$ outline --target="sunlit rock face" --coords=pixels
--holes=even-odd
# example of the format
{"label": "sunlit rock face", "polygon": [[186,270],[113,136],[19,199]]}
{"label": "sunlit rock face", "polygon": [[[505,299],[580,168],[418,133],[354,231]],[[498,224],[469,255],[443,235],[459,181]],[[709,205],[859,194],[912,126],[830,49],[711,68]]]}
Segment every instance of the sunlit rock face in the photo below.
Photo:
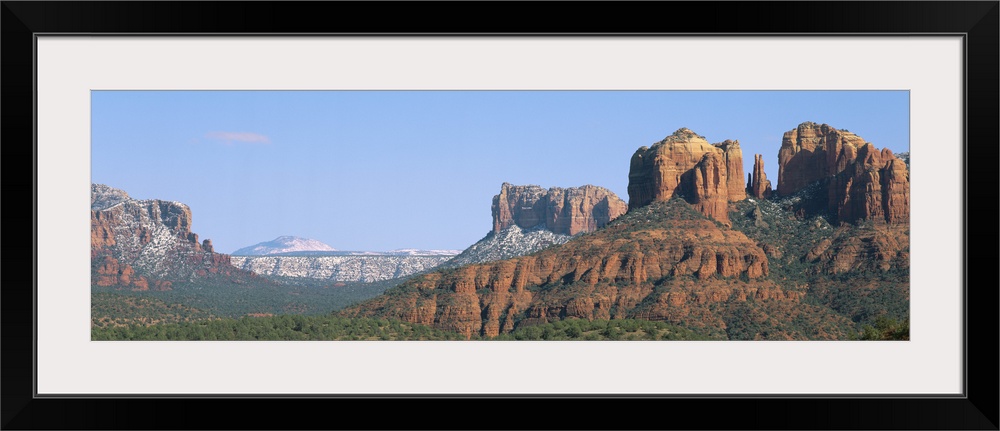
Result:
{"label": "sunlit rock face", "polygon": [[173,281],[187,281],[206,276],[254,277],[232,266],[228,255],[215,253],[209,240],[199,243],[197,234],[191,232],[192,214],[190,208],[183,203],[153,199],[141,200],[132,199],[126,192],[100,184],[92,184],[91,233],[92,284],[99,286],[112,286],[133,290],[169,290]]}
{"label": "sunlit rock face", "polygon": [[547,190],[536,185],[515,185],[508,183],[503,183],[499,194],[493,197],[492,211],[493,221],[493,232],[498,233],[505,228],[515,225],[528,230],[544,224],[544,228],[556,234],[569,235],[593,231],[626,212],[628,205],[612,192],[602,187],[591,185],[567,188],[554,187]]}
{"label": "sunlit rock face", "polygon": [[728,223],[728,202],[746,199],[746,193],[743,182],[742,154],[738,141],[727,141],[712,145],[705,138],[686,128],[682,128],[650,147],[642,146],[633,154],[630,165],[628,190],[630,210],[645,206],[652,202],[668,200],[674,197],[682,197],[705,215],[724,223]]}
{"label": "sunlit rock face", "polygon": [[879,223],[899,224],[909,222],[909,173],[905,160],[897,159],[888,148],[880,150],[856,134],[824,124],[806,122],[784,134],[779,155],[778,195],[788,196],[818,182],[825,188],[829,210],[841,222],[853,222],[869,220]]}

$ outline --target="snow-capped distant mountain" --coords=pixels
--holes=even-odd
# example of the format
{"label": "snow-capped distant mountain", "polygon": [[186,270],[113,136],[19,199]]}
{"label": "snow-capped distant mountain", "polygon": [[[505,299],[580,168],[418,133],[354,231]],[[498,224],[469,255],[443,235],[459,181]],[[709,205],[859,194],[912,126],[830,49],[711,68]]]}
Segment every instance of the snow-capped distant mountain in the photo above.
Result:
{"label": "snow-capped distant mountain", "polygon": [[383,253],[386,255],[397,256],[452,256],[460,254],[463,250],[432,250],[410,249],[398,249]]}
{"label": "snow-capped distant mountain", "polygon": [[319,241],[291,236],[282,236],[272,241],[261,243],[235,251],[230,259],[236,267],[267,276],[301,277],[356,282],[372,282],[407,276],[433,268],[461,252],[457,250],[436,250],[402,249],[385,252],[367,251],[339,251]]}
{"label": "snow-capped distant mountain", "polygon": [[292,236],[282,236],[271,241],[259,243],[252,246],[242,248],[230,253],[234,256],[256,256],[269,255],[292,256],[456,256],[463,250],[428,250],[408,248],[388,251],[343,251],[337,250],[322,242],[310,239]]}
{"label": "snow-capped distant mountain", "polygon": [[292,236],[281,236],[271,241],[263,242],[250,246],[239,249],[230,254],[237,256],[269,255],[294,252],[331,252],[336,250],[328,245],[319,241],[311,239]]}

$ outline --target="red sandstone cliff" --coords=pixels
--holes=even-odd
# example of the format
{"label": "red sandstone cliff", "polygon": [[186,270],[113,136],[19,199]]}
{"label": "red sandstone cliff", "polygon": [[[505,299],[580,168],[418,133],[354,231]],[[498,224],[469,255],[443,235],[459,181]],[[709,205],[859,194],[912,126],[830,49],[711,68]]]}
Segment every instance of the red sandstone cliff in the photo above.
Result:
{"label": "red sandstone cliff", "polygon": [[98,286],[116,286],[133,290],[167,290],[173,282],[212,275],[231,277],[256,277],[250,273],[231,266],[228,255],[214,253],[210,239],[199,244],[197,234],[191,232],[192,215],[190,208],[179,202],[156,200],[132,200],[125,192],[95,183],[92,187],[91,235],[92,283]]}
{"label": "red sandstone cliff", "polygon": [[743,161],[741,148],[738,140],[724,140],[726,141],[713,145],[722,150],[726,165],[727,185],[728,201],[738,201],[746,198],[746,191],[742,182],[743,176]]}
{"label": "red sandstone cliff", "polygon": [[640,147],[632,156],[629,174],[629,210],[642,207],[652,202],[668,200],[676,196],[682,197],[704,214],[724,223],[728,223],[728,202],[745,199],[746,193],[743,184],[742,153],[737,141],[727,141],[714,145],[687,128],[683,128],[649,147]]}
{"label": "red sandstone cliff", "polygon": [[[667,308],[690,303],[702,313],[707,304],[727,300],[732,297],[799,299],[802,293],[786,291],[768,282],[749,284],[740,280],[759,280],[768,274],[768,261],[764,251],[742,233],[722,228],[693,211],[684,202],[672,201],[632,211],[604,229],[528,256],[431,273],[406,282],[394,291],[349,309],[344,313],[355,316],[380,316],[429,325],[466,334],[492,336],[513,330],[516,321],[524,320],[526,324],[570,317],[593,319],[621,318],[629,315],[642,301],[653,302],[654,306],[641,308],[642,313],[669,320],[683,320],[685,313]],[[663,279],[675,277],[693,282],[681,282],[669,289],[653,291]]]}
{"label": "red sandstone cliff", "polygon": [[814,245],[803,258],[803,261],[813,264],[812,272],[834,275],[855,271],[872,272],[886,271],[892,268],[904,268],[909,266],[909,241],[908,228],[904,226],[881,225],[863,229],[852,229],[849,224],[838,228],[828,237],[821,240]]}
{"label": "red sandstone cliff", "polygon": [[904,162],[898,159],[887,149],[879,150],[872,144],[850,132],[836,129],[828,125],[806,122],[785,133],[779,153],[779,173],[777,194],[784,196],[790,195],[818,181],[826,191],[828,209],[836,215],[839,221],[850,222],[865,220],[892,224],[909,223],[909,173]]}
{"label": "red sandstone cliff", "polygon": [[498,232],[514,224],[523,228],[532,228],[541,224],[554,233],[569,235],[594,231],[626,212],[627,204],[606,188],[591,185],[569,188],[551,188],[547,190],[535,185],[516,186],[508,183],[503,183],[500,194],[493,196],[492,209],[494,232]]}
{"label": "red sandstone cliff", "polygon": [[770,197],[772,193],[771,182],[767,178],[764,169],[763,157],[759,154],[755,154],[755,161],[752,174],[749,174],[747,189],[747,194],[752,197],[759,199],[766,199]]}

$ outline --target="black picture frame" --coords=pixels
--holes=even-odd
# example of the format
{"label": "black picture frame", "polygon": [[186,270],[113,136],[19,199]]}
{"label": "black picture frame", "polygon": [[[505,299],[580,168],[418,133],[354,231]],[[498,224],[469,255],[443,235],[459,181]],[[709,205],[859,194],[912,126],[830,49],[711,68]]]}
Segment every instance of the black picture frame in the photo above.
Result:
{"label": "black picture frame", "polygon": [[[2,153],[6,162],[3,179],[5,242],[1,280],[2,400],[0,423],[4,429],[151,429],[462,428],[695,429],[998,429],[998,302],[996,213],[1000,212],[997,183],[1000,58],[1000,2],[830,2],[558,3],[551,13],[536,3],[352,4],[308,2],[3,2],[0,13],[2,65]],[[965,47],[964,247],[965,335],[966,359],[964,397],[868,397],[832,396],[788,397],[551,396],[449,395],[338,397],[254,396],[38,398],[34,389],[33,287],[38,256],[33,233],[37,231],[37,204],[29,214],[26,203],[35,201],[36,170],[26,176],[23,165],[34,158],[34,127],[34,41],[37,33],[178,35],[183,34],[302,34],[306,33],[560,35],[614,34],[845,35],[962,34]],[[458,410],[473,411],[483,421],[465,424]],[[538,409],[554,399],[571,400],[569,407]],[[388,14],[409,19],[405,23],[376,18]],[[363,407],[383,412],[376,417],[361,414]]]}

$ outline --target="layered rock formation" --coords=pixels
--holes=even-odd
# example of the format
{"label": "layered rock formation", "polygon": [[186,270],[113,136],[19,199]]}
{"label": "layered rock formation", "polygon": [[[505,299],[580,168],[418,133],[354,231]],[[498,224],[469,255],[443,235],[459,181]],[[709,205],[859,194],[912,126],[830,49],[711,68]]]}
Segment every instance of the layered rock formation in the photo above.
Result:
{"label": "layered rock formation", "polygon": [[886,156],[881,157],[885,163],[884,168],[880,171],[881,177],[881,186],[883,210],[887,222],[891,224],[900,224],[909,223],[909,211],[910,205],[909,198],[909,172],[908,167],[904,161],[899,159],[892,159],[890,150],[884,148],[883,153],[889,152],[889,161]]}
{"label": "layered rock formation", "polygon": [[819,273],[833,275],[854,272],[870,273],[908,267],[909,255],[909,236],[905,227],[893,226],[884,226],[866,229],[851,229],[848,224],[835,230],[832,235],[817,242],[804,257],[804,261],[814,264],[813,270]]}
{"label": "layered rock formation", "polygon": [[[622,318],[633,311],[670,320],[684,319],[682,314],[668,309],[687,302],[702,304],[738,298],[798,299],[801,293],[785,291],[768,283],[750,285],[743,281],[759,280],[768,274],[768,261],[764,251],[742,233],[721,228],[682,202],[673,201],[631,211],[604,229],[528,256],[430,273],[408,281],[391,293],[351,308],[345,314],[355,316],[383,316],[459,332],[469,336],[476,334],[491,336],[511,331],[518,322],[530,323],[573,317],[592,319]],[[673,277],[691,281],[670,289],[656,291],[654,287]],[[718,285],[714,280],[729,280]]]}
{"label": "layered rock formation", "polygon": [[551,188],[547,190],[535,185],[516,185],[502,183],[500,194],[493,196],[492,203],[493,229],[484,237],[442,266],[446,268],[511,258],[533,253],[554,245],[565,243],[577,234],[594,231],[627,212],[627,204],[606,188],[591,185],[569,188]]}
{"label": "layered rock formation", "polygon": [[[832,126],[810,122],[803,122],[795,129],[785,132],[782,139],[782,145],[779,151],[779,172],[777,193],[782,196],[788,196],[804,188],[814,182],[824,179],[846,168],[847,160],[856,157],[856,150],[865,145],[865,141],[860,137],[852,133],[838,130]],[[841,160],[841,151],[845,153]]]}
{"label": "layered rock formation", "polygon": [[209,240],[199,243],[197,234],[191,232],[192,215],[188,206],[178,202],[155,200],[133,200],[123,191],[95,183],[92,187],[91,232],[92,284],[99,286],[116,286],[133,290],[169,289],[172,282],[207,276],[211,274],[229,277],[247,275],[229,264],[229,256],[215,253]]}
{"label": "layered rock formation", "polygon": [[628,189],[630,210],[645,206],[652,202],[669,200],[674,197],[682,197],[700,212],[721,222],[728,223],[728,202],[745,199],[746,193],[743,183],[742,153],[737,141],[727,141],[713,145],[689,129],[682,128],[650,147],[640,147],[631,158]]}
{"label": "layered rock formation", "polygon": [[[144,277],[136,275],[134,269],[129,265],[123,265],[116,259],[104,253],[103,255],[93,256],[92,265],[92,284],[103,287],[112,286],[117,286],[135,291],[144,291],[149,290],[149,281]],[[158,287],[162,290],[169,288],[170,284],[160,284]]]}
{"label": "layered rock formation", "polygon": [[889,149],[878,150],[873,144],[850,132],[836,129],[828,125],[804,122],[795,129],[785,133],[779,153],[779,173],[777,194],[787,196],[818,182],[827,196],[827,207],[841,222],[853,222],[864,220],[894,224],[909,223],[909,172],[904,161],[896,158]]}
{"label": "layered rock formation", "polygon": [[759,199],[766,199],[770,197],[772,193],[772,188],[770,180],[768,180],[764,171],[762,154],[755,154],[755,161],[752,174],[748,174],[748,180],[746,192],[749,196]]}
{"label": "layered rock formation", "polygon": [[547,190],[535,185],[516,186],[509,183],[503,183],[499,194],[493,197],[492,211],[493,221],[493,232],[497,233],[506,228],[514,225],[527,229],[543,225],[548,230],[558,234],[569,235],[593,231],[626,212],[627,204],[606,188],[591,185],[569,188],[551,188]]}

